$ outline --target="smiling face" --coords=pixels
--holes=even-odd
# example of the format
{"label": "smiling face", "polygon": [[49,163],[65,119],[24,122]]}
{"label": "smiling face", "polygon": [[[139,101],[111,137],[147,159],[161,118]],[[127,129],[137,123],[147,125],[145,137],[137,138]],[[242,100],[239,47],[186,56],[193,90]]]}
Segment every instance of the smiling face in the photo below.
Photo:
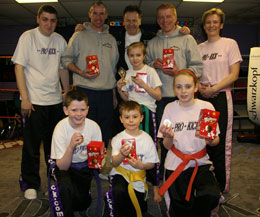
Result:
{"label": "smiling face", "polygon": [[71,125],[74,129],[79,129],[83,127],[84,127],[85,121],[85,119],[88,113],[88,110],[89,108],[84,100],[81,101],[73,100],[68,107],[63,106],[64,112],[67,116],[68,114],[69,120],[69,121]]}
{"label": "smiling face", "polygon": [[91,28],[99,32],[102,32],[104,27],[105,20],[106,20],[108,15],[106,9],[103,5],[93,5],[90,10],[89,13],[90,20],[91,24]]}
{"label": "smiling face", "polygon": [[193,105],[194,101],[194,93],[197,92],[198,88],[196,83],[195,85],[194,78],[190,75],[180,74],[175,77],[174,84],[174,91],[179,100],[180,105],[183,106],[189,106]]}
{"label": "smiling face", "polygon": [[39,25],[39,30],[41,33],[42,34],[46,36],[49,36],[54,32],[57,25],[57,18],[56,14],[54,14],[46,12],[43,11],[38,17],[37,15],[37,22]]}
{"label": "smiling face", "polygon": [[141,19],[140,15],[136,12],[135,11],[133,12],[126,12],[124,16],[124,25],[126,30],[129,35],[137,35],[140,31],[139,26],[140,28],[141,23]]}
{"label": "smiling face", "polygon": [[205,20],[204,29],[208,37],[208,38],[215,37],[220,37],[220,32],[222,28],[223,30],[223,23],[221,23],[221,19],[219,15],[215,14],[211,14],[207,16]]}
{"label": "smiling face", "polygon": [[157,15],[157,22],[159,25],[164,35],[170,35],[173,31],[174,33],[175,28],[176,28],[175,24],[177,20],[177,16],[174,12],[172,8],[168,8],[166,9],[162,9],[158,10]]}
{"label": "smiling face", "polygon": [[144,60],[145,56],[142,48],[140,47],[133,47],[129,49],[128,53],[128,57],[130,62],[133,67],[134,70],[138,70],[142,68],[143,68],[144,64]]}
{"label": "smiling face", "polygon": [[135,109],[136,110],[123,110],[121,115],[120,118],[121,122],[125,128],[127,133],[131,135],[137,135],[139,131],[139,126],[143,119],[143,117],[139,110]]}

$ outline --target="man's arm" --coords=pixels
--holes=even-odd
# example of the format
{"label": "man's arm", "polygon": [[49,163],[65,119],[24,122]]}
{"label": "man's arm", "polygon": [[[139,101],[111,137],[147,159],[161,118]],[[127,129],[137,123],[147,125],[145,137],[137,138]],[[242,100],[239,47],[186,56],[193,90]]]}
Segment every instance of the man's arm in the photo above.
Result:
{"label": "man's arm", "polygon": [[66,93],[70,90],[69,81],[69,74],[68,70],[64,69],[59,69],[59,73],[63,88],[65,92],[64,95],[66,95]]}
{"label": "man's arm", "polygon": [[74,33],[69,41],[68,46],[63,54],[62,53],[61,60],[62,64],[64,68],[67,68],[74,73],[76,73],[83,77],[90,79],[96,78],[99,74],[90,74],[90,70],[89,69],[81,70],[76,64],[77,59],[80,52],[80,43],[79,34],[81,33]]}
{"label": "man's arm", "polygon": [[82,70],[75,65],[76,64],[72,62],[68,64],[67,67],[69,70],[80,75],[81,76],[89,79],[93,79],[99,76],[100,73],[89,73],[92,71],[88,69]]}
{"label": "man's arm", "polygon": [[28,90],[27,89],[26,84],[26,80],[24,72],[24,69],[25,67],[19,64],[15,64],[15,72],[17,85],[20,93],[21,101],[21,114],[26,116],[30,116],[31,110],[35,111],[34,110],[33,106],[29,98]]}

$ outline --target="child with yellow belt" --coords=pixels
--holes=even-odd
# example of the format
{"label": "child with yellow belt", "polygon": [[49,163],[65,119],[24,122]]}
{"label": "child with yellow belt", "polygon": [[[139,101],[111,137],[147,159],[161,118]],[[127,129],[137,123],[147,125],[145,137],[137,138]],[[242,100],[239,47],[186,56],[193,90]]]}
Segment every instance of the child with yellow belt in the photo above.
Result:
{"label": "child with yellow belt", "polygon": [[[125,130],[115,136],[112,140],[112,163],[114,166],[110,174],[113,178],[112,183],[112,190],[114,211],[114,215],[119,217],[128,216],[130,217],[135,216],[142,216],[142,213],[147,212],[147,205],[146,198],[147,194],[146,175],[145,170],[153,168],[159,161],[158,155],[153,141],[149,134],[139,129],[139,126],[143,119],[141,106],[137,102],[131,101],[126,101],[121,103],[119,110],[120,114],[120,119],[125,128]],[[124,144],[124,141],[134,141],[136,152],[136,158],[130,155],[131,148],[131,144]]]}

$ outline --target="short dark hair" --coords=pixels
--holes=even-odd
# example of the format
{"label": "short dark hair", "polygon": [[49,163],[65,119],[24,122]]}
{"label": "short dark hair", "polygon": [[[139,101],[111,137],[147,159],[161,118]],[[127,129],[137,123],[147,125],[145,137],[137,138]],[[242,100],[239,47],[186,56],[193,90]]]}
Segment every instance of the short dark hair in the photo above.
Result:
{"label": "short dark hair", "polygon": [[96,1],[92,3],[89,9],[90,14],[94,6],[103,6],[105,9],[106,13],[108,13],[106,5],[101,1]]}
{"label": "short dark hair", "polygon": [[57,17],[58,15],[57,11],[53,6],[49,5],[43,5],[38,9],[37,16],[40,17],[40,15],[44,12],[50,13],[51,14],[55,14]]}
{"label": "short dark hair", "polygon": [[142,116],[142,109],[139,103],[129,100],[131,101],[125,101],[121,102],[119,106],[119,111],[121,117],[123,112],[123,111],[127,111],[138,110]]}
{"label": "short dark hair", "polygon": [[124,17],[127,12],[137,12],[139,16],[140,19],[142,15],[142,12],[138,6],[136,5],[129,5],[125,7],[127,8],[124,9],[123,16]]}
{"label": "short dark hair", "polygon": [[71,102],[75,100],[78,101],[85,101],[86,105],[88,105],[88,98],[86,94],[84,94],[86,93],[80,90],[72,90],[70,91],[66,94],[66,95],[64,103],[64,106],[67,107],[71,104]]}

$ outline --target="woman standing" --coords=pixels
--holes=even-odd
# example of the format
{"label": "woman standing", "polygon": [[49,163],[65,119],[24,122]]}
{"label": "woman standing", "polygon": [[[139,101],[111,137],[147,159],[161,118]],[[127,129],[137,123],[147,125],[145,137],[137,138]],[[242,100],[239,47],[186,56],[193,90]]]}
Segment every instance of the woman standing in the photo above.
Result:
{"label": "woman standing", "polygon": [[200,44],[199,47],[200,52],[203,62],[204,68],[200,83],[199,92],[199,98],[211,102],[214,106],[216,110],[220,112],[219,126],[220,128],[220,142],[218,146],[214,147],[208,147],[207,150],[213,163],[215,169],[214,171],[222,192],[229,192],[230,173],[232,138],[233,112],[233,105],[231,92],[231,88],[234,82],[238,79],[240,68],[240,63],[242,59],[238,46],[235,40],[229,38],[221,37],[220,33],[223,28],[225,19],[225,15],[221,9],[213,8],[203,13],[202,19],[203,27],[207,35],[208,40]]}

